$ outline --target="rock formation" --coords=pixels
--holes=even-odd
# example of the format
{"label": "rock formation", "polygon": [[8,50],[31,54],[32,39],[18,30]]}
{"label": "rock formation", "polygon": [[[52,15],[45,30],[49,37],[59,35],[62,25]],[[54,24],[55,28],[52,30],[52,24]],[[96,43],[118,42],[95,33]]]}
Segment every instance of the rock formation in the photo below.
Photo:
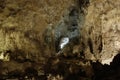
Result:
{"label": "rock formation", "polygon": [[[5,80],[11,78],[15,78],[25,80],[25,79],[40,80],[99,80],[105,80],[110,79],[115,80],[119,80],[119,76],[115,70],[119,70],[118,64],[119,66],[120,40],[120,35],[119,37],[120,31],[120,0],[62,0],[7,0],[0,0],[0,66],[0,79]],[[64,38],[68,38],[69,41],[64,47],[60,48],[61,42]],[[115,74],[118,76],[111,76],[111,74]],[[57,55],[60,51],[61,54]],[[106,71],[110,69],[112,71]]]}

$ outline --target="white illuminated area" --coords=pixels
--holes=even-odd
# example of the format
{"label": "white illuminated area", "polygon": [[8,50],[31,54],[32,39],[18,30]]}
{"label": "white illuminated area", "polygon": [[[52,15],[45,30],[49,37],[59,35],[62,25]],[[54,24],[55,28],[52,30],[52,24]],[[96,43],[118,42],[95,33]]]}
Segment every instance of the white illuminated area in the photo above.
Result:
{"label": "white illuminated area", "polygon": [[4,53],[3,51],[0,55],[0,60],[7,61],[11,60],[10,59],[9,54],[4,55]]}
{"label": "white illuminated area", "polygon": [[65,45],[69,43],[69,38],[67,37],[65,37],[61,39],[60,44],[60,49],[63,49]]}
{"label": "white illuminated area", "polygon": [[0,55],[0,60],[3,60],[4,59],[4,55],[3,51]]}
{"label": "white illuminated area", "polygon": [[105,64],[110,65],[110,64],[113,60],[114,57],[111,57],[111,58],[103,60],[102,61],[101,63],[104,65]]}

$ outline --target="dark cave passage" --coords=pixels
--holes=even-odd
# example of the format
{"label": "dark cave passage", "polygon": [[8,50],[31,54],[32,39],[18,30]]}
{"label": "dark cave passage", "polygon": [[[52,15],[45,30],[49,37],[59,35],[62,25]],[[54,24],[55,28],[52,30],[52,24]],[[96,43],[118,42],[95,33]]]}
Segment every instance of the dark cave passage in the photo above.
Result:
{"label": "dark cave passage", "polygon": [[110,64],[111,65],[105,65],[107,64],[103,65],[102,64],[98,62],[94,63],[92,63],[94,71],[94,75],[95,73],[93,80],[120,80],[120,54],[119,54],[115,56],[113,60]]}

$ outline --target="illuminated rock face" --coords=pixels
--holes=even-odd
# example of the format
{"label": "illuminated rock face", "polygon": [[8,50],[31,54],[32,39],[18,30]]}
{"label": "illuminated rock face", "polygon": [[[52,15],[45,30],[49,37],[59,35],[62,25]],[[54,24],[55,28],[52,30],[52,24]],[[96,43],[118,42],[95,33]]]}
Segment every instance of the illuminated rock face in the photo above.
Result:
{"label": "illuminated rock face", "polygon": [[[120,31],[119,24],[119,0],[115,0],[115,2],[111,0],[101,0],[95,1],[97,0],[86,0],[86,4],[89,1],[90,3],[88,7],[89,8],[85,10],[86,12],[85,16],[82,15],[84,14],[80,14],[79,6],[83,5],[84,8],[85,4],[83,0],[78,0],[77,4],[72,0],[68,1],[66,0],[60,1],[58,2],[53,0],[49,1],[45,0],[40,1],[34,0],[25,1],[23,0],[19,1],[15,0],[9,1],[11,0],[1,0],[0,6],[0,37],[1,35],[0,41],[1,41],[0,45],[1,45],[0,49],[1,51],[6,50],[10,50],[15,51],[15,48],[18,48],[18,50],[21,50],[26,53],[38,53],[42,51],[38,50],[39,49],[42,45],[43,39],[42,35],[45,30],[49,24],[53,24],[51,25],[54,26],[55,34],[55,38],[57,39],[61,36],[67,36],[70,38],[74,38],[72,37],[78,36],[79,32],[78,29],[82,23],[83,25],[84,23],[84,29],[88,31],[83,31],[83,36],[88,37],[90,42],[94,43],[93,44],[93,52],[92,51],[92,49],[90,52],[97,54],[102,53],[104,54],[111,53],[112,50],[114,54],[120,48],[119,43],[119,29]],[[73,7],[69,10],[68,10],[71,6]],[[37,47],[36,44],[40,44],[41,46],[37,45]],[[28,49],[27,46],[29,46],[30,47]],[[109,54],[109,58],[110,56],[112,54]],[[73,5],[74,6],[76,7],[74,9]],[[25,47],[24,49],[21,47]],[[101,46],[101,47],[98,46],[102,45]],[[103,56],[105,55],[100,55]]]}
{"label": "illuminated rock face", "polygon": [[0,60],[5,61],[10,61],[10,54],[5,52],[1,52],[0,55]]}
{"label": "illuminated rock face", "polygon": [[[0,42],[0,51],[11,50],[15,55],[17,51],[21,51],[19,56],[19,52],[17,57],[19,57],[22,59],[26,57],[32,59],[32,55],[35,54],[34,56],[41,56],[45,55],[49,56],[53,53],[54,55],[56,51],[55,48],[59,47],[61,37],[68,37],[70,40],[70,42],[74,42],[74,38],[76,38],[76,37],[81,40],[77,42],[81,44],[77,44],[79,48],[75,51],[81,52],[84,52],[84,55],[86,59],[94,60],[98,60],[100,61],[110,59],[117,54],[117,52],[120,48],[119,29],[120,25],[119,24],[120,19],[119,18],[119,0],[116,0],[115,4],[114,1],[110,0],[97,0],[99,1],[94,0],[90,0],[90,1],[86,0],[86,2],[79,0],[78,1],[77,3],[72,0],[68,2],[66,0],[58,2],[56,1],[39,1],[35,0],[23,1],[19,1],[13,0],[12,2],[8,0],[5,0],[1,2],[0,15],[0,37],[1,35]],[[87,3],[90,2],[90,4],[85,9],[85,3]],[[48,36],[44,39],[44,38],[45,36]],[[45,51],[42,50],[45,49]],[[58,3],[60,4],[55,4]],[[63,7],[58,7],[61,6]]]}
{"label": "illuminated rock face", "polygon": [[[119,22],[120,24],[120,16],[119,5],[119,0],[116,0],[116,3],[113,2],[115,1],[109,0],[97,0],[99,1],[94,0],[90,0],[90,3],[87,9],[83,10],[84,12],[84,14],[80,13],[79,9],[77,14],[77,9],[75,12],[75,9],[71,10],[68,15],[64,16],[62,19],[55,28],[55,38],[57,43],[56,43],[58,46],[60,40],[58,39],[62,37],[62,36],[69,37],[71,40],[73,37],[73,40],[75,36],[79,36],[80,42],[80,44],[78,43],[81,49],[77,51],[80,52],[82,51],[80,51],[82,48],[85,58],[89,60],[97,61],[97,60],[103,64],[110,64],[110,63],[117,54],[120,49],[119,43],[120,43],[119,29],[120,27]],[[85,48],[82,47],[84,46]],[[81,44],[82,43],[84,44]]]}
{"label": "illuminated rock face", "polygon": [[[43,48],[44,44],[43,34],[49,24],[56,25],[59,20],[64,13],[74,2],[75,1],[71,0],[69,2],[65,0],[60,1],[44,0],[39,1],[35,0],[24,1],[24,0],[19,1],[17,0],[0,0],[0,51],[12,50],[10,51],[12,51],[12,59],[16,58],[25,59],[25,58],[32,59],[33,55],[35,57],[39,56],[39,58],[44,55],[48,55],[47,56],[51,55],[51,49],[46,48],[48,47],[44,47]],[[42,50],[45,49],[46,49],[46,51]],[[13,56],[17,55],[14,58]],[[35,59],[39,60],[38,58]],[[63,7],[60,7],[61,6]]]}
{"label": "illuminated rock face", "polygon": [[[88,8],[88,14],[86,16],[86,20],[85,24],[86,30],[85,32],[89,35],[87,35],[88,41],[85,43],[89,42],[90,43],[89,46],[90,46],[86,51],[87,54],[90,55],[87,53],[90,53],[91,57],[93,54],[95,58],[104,64],[110,64],[110,63],[116,54],[118,54],[118,52],[120,49],[119,45],[120,39],[119,32],[120,24],[119,26],[120,20],[120,12],[119,8],[120,10],[119,4],[120,6],[119,2],[120,2],[119,0],[115,0],[115,2],[111,0],[91,0],[90,6]],[[85,56],[87,57],[87,55]],[[91,58],[92,60],[92,57]]]}

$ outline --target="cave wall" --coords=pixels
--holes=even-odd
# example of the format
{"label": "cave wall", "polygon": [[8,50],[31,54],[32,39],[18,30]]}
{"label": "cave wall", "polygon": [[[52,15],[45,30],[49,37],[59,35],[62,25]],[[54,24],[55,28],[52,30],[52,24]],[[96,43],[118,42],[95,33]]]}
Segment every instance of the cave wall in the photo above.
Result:
{"label": "cave wall", "polygon": [[120,26],[119,24],[120,20],[120,5],[119,0],[114,0],[116,1],[110,0],[91,0],[90,5],[88,8],[88,9],[87,13],[84,28],[85,26],[85,34],[83,31],[83,37],[87,32],[87,36],[88,37],[84,38],[88,40],[84,43],[88,43],[85,45],[89,45],[90,46],[86,49],[85,53],[86,51],[85,55],[86,53],[86,58],[94,60],[98,60],[102,63],[105,64],[109,64],[112,60],[117,53],[118,55],[118,52],[120,48],[119,43],[120,45],[120,38],[119,34],[120,28],[119,30]]}
{"label": "cave wall", "polygon": [[[60,19],[66,9],[70,6],[74,4],[74,2],[75,1],[71,0],[69,2],[66,0],[59,1],[53,0],[39,0],[19,0],[21,1],[15,0],[0,0],[0,38],[0,51],[5,53],[7,51],[13,52],[9,55],[13,56],[18,55],[17,57],[19,57],[19,55],[21,60],[23,57],[29,58],[34,57],[35,57],[37,60],[39,56],[45,55],[49,56],[50,53],[48,52],[52,52],[47,48],[43,46],[45,45],[44,43],[43,34],[46,28],[50,25],[55,25]],[[13,59],[14,57],[10,58]],[[22,56],[23,56],[22,58],[20,57]]]}
{"label": "cave wall", "polygon": [[[90,62],[95,62],[97,61],[103,64],[110,64],[110,63],[113,59],[116,54],[117,56],[119,49],[120,51],[120,38],[119,34],[120,28],[119,22],[120,24],[120,1],[118,0],[68,0],[62,0],[60,1],[54,0],[5,0],[0,0],[0,52],[5,54],[9,54],[10,57],[10,61],[4,62],[0,62],[1,66],[0,67],[1,74],[6,74],[9,72],[16,70],[21,70],[23,73],[27,67],[32,67],[36,69],[37,70],[41,70],[44,66],[45,65],[50,66],[51,68],[59,71],[59,65],[63,67],[61,70],[64,72],[65,68],[67,70],[65,76],[66,74],[68,78],[73,72],[76,76],[76,74],[80,72],[76,70],[76,67],[81,70],[81,66],[83,70],[84,69],[86,74],[90,77],[93,75],[92,68]],[[71,26],[77,26],[78,33],[77,36],[77,40],[76,38],[72,38],[71,42],[64,48],[62,53],[60,56],[56,56],[56,55],[58,51],[56,50],[59,45],[59,43],[61,36],[59,37],[55,37],[59,35],[56,33],[60,31],[62,36],[66,35],[66,32],[70,32],[68,31],[73,29],[72,28]],[[74,17],[70,18],[70,13],[75,9],[76,11],[75,15],[78,18]],[[43,68],[40,72],[40,74],[44,74]],[[68,27],[71,29],[67,30],[67,28]],[[52,57],[56,57],[54,58],[52,60]],[[75,22],[75,24],[71,24]],[[76,33],[72,36],[76,35]],[[0,59],[2,58],[0,55]],[[72,59],[75,58],[74,60]],[[50,63],[52,64],[47,64]],[[67,74],[70,73],[69,75]]]}

